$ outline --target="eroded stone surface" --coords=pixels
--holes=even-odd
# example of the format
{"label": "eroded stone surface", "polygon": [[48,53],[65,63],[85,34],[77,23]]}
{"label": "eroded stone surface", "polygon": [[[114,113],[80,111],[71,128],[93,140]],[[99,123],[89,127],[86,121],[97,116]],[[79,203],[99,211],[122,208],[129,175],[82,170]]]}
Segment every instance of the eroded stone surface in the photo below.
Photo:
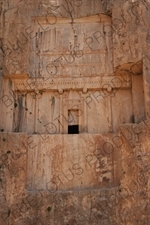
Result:
{"label": "eroded stone surface", "polygon": [[128,0],[91,1],[77,0],[68,1],[66,0],[15,1],[0,1],[0,9],[1,15],[0,28],[0,110],[1,114],[0,123],[0,225],[31,225],[35,224],[44,225],[94,225],[98,224],[109,225],[150,225],[149,208],[149,147],[150,125],[149,121],[150,111],[150,54],[149,50],[150,44],[150,0]]}

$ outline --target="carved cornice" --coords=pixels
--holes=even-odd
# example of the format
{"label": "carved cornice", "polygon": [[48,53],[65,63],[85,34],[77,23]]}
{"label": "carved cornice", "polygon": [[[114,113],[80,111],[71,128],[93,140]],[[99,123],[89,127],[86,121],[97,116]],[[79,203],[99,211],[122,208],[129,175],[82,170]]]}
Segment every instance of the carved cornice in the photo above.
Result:
{"label": "carved cornice", "polygon": [[131,82],[126,82],[125,78],[121,76],[108,76],[106,77],[94,77],[74,78],[53,78],[55,79],[49,78],[36,78],[30,79],[32,78],[26,79],[13,79],[14,89],[16,92],[17,90],[24,91],[43,90],[47,91],[51,90],[52,91],[59,91],[60,93],[64,90],[82,90],[83,92],[87,92],[87,90],[91,90],[106,89],[110,92],[112,88],[123,89],[127,89],[131,88]]}

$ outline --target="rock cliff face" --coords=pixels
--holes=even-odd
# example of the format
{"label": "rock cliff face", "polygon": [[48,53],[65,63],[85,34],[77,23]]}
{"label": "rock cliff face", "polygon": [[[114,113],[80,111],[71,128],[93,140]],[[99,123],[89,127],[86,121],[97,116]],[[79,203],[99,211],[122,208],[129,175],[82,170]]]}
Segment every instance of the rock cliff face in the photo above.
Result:
{"label": "rock cliff face", "polygon": [[0,11],[1,15],[0,26],[0,134],[0,225],[98,225],[150,225],[150,164],[150,65],[150,0],[144,0],[53,0],[0,0]]}

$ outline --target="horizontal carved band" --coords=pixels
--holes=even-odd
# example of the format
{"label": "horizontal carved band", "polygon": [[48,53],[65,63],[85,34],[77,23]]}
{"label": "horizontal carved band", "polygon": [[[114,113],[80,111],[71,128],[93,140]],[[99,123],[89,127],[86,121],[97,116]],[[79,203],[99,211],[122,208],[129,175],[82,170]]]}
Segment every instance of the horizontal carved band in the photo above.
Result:
{"label": "horizontal carved band", "polygon": [[74,78],[55,78],[55,82],[53,78],[41,78],[18,79],[14,79],[14,90],[20,90],[24,91],[26,90],[31,91],[35,89],[36,90],[54,90],[52,91],[67,90],[73,89],[78,90],[84,90],[85,93],[89,88],[90,90],[95,89],[107,89],[109,92],[113,88],[117,89],[122,88],[130,88],[131,86],[131,81],[130,81],[124,77],[120,76],[109,76],[107,77],[94,77]]}

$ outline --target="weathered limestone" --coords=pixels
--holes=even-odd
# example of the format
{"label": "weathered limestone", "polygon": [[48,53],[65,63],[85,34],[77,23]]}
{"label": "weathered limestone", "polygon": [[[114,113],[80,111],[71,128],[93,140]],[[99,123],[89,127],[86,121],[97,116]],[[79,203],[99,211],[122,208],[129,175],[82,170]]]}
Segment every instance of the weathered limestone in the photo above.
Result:
{"label": "weathered limestone", "polygon": [[1,14],[0,29],[0,118],[0,225],[34,225],[95,225],[99,224],[108,225],[150,225],[149,202],[149,154],[150,118],[150,35],[150,0],[109,0],[105,1],[92,0],[53,0],[23,1],[0,1],[0,10]]}

